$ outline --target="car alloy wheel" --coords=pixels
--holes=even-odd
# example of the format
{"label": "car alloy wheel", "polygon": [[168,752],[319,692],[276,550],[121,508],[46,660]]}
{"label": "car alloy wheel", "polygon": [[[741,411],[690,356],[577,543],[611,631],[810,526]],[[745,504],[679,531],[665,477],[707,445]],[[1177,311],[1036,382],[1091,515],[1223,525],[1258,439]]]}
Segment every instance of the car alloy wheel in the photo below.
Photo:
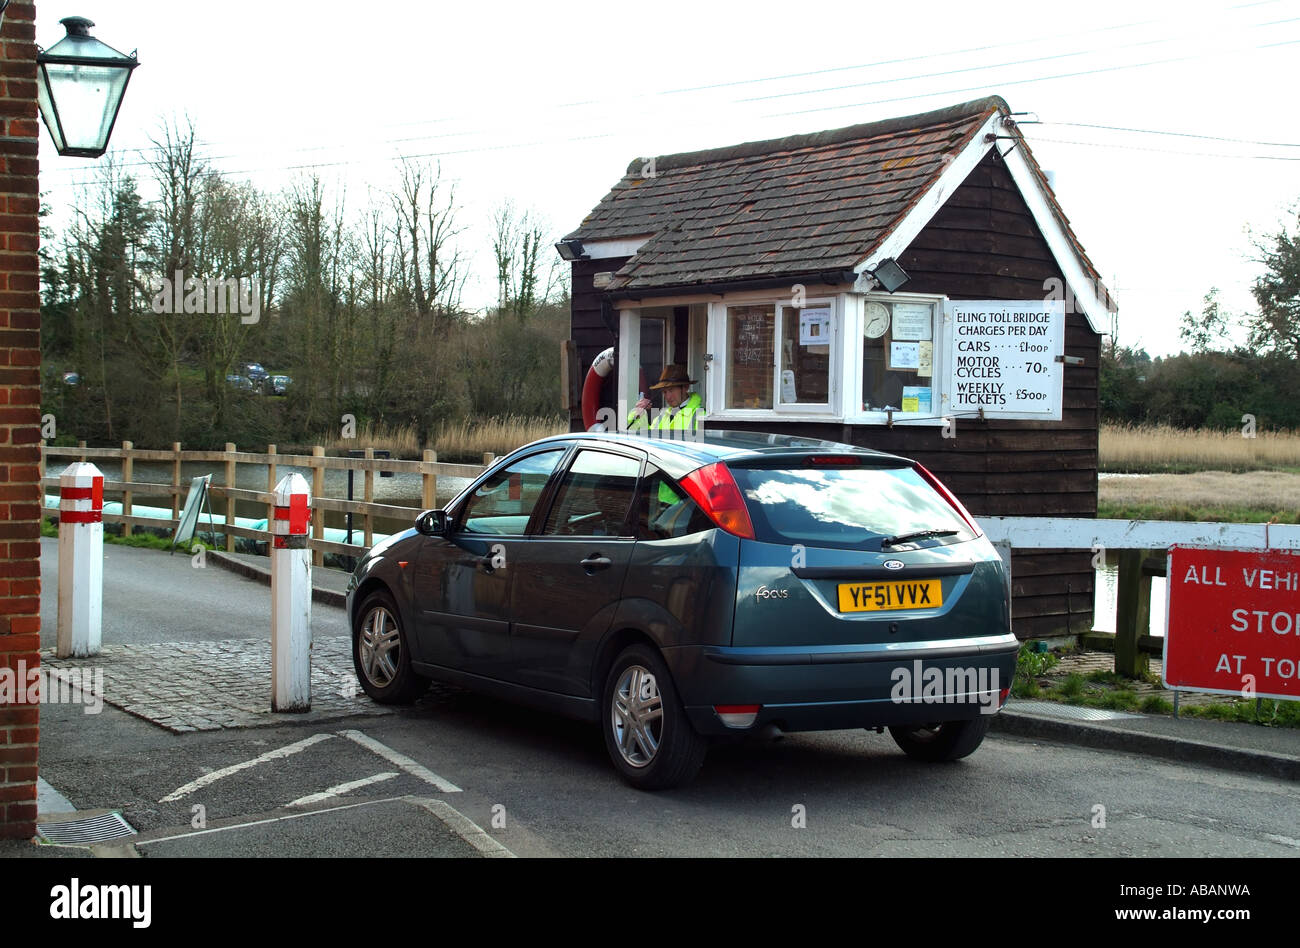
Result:
{"label": "car alloy wheel", "polygon": [[428,681],[411,667],[411,649],[397,609],[387,592],[378,590],[367,597],[356,614],[358,619],[353,628],[353,661],[362,689],[375,701],[386,704],[407,703],[419,697],[427,687]]}
{"label": "car alloy wheel", "polygon": [[655,674],[640,665],[631,665],[625,669],[613,691],[611,711],[611,724],[615,744],[624,760],[633,767],[643,768],[652,763],[661,743],[663,726],[663,701]]}
{"label": "car alloy wheel", "polygon": [[694,730],[683,707],[668,669],[659,652],[648,644],[636,643],[625,648],[615,659],[606,676],[603,692],[607,718],[604,728],[604,738],[611,761],[626,781],[639,789],[656,790],[680,786],[690,781],[700,769],[708,748],[707,741]]}
{"label": "car alloy wheel", "polygon": [[397,663],[400,659],[401,647],[398,623],[384,605],[376,605],[367,614],[362,622],[358,647],[361,666],[363,673],[370,683],[379,688],[388,687],[397,675]]}

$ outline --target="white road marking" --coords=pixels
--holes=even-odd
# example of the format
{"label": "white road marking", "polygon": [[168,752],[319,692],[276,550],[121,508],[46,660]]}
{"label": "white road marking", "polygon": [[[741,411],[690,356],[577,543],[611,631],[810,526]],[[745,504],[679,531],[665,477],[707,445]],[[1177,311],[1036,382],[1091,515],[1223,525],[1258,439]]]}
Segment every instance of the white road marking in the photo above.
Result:
{"label": "white road marking", "polygon": [[337,733],[372,751],[408,773],[436,787],[444,793],[461,792],[460,788],[442,778],[408,757],[357,730],[346,730]]}
{"label": "white road marking", "polygon": [[1264,834],[1266,838],[1284,845],[1300,848],[1300,840],[1281,835],[1268,833]]}
{"label": "white road marking", "polygon": [[146,845],[237,829],[303,818],[365,806],[402,801],[408,799],[403,797],[394,797],[383,799],[342,805],[335,807],[298,813],[218,827],[181,833],[170,836],[136,841],[133,845]]}
{"label": "white road marking", "polygon": [[428,810],[459,836],[487,858],[516,858],[515,854],[496,841],[471,820],[442,800],[417,798],[412,801]]}
{"label": "white road marking", "polygon": [[328,799],[345,794],[357,789],[377,783],[396,778],[398,774],[394,772],[384,772],[360,779],[339,784],[320,792],[311,794],[290,802],[287,806],[302,806],[322,802]]}
{"label": "white road marking", "polygon": [[255,758],[211,772],[181,787],[162,798],[160,802],[172,802],[226,777],[266,762],[287,758],[325,740],[331,739],[334,735],[328,734],[318,734],[298,742],[270,751]]}

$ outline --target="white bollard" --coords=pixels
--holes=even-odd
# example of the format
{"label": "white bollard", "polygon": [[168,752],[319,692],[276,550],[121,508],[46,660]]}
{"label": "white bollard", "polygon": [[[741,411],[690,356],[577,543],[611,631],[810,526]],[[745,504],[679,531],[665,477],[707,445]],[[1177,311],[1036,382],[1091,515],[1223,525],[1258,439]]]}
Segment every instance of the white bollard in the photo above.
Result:
{"label": "white bollard", "polygon": [[311,636],[312,568],[307,536],[311,514],[309,485],[301,475],[294,473],[281,478],[275,489],[275,510],[270,529],[274,535],[271,556],[272,616],[272,710],[276,712],[304,712],[310,710]]}
{"label": "white bollard", "polygon": [[59,569],[56,655],[60,658],[82,658],[98,655],[102,640],[103,531],[103,475],[93,463],[77,462],[68,466],[60,475]]}

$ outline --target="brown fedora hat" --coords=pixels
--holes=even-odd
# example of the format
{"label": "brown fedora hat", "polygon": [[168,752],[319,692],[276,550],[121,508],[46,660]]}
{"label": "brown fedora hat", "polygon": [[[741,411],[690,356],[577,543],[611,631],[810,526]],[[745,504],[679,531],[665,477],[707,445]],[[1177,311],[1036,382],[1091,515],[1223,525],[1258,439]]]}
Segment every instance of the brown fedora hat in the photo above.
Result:
{"label": "brown fedora hat", "polygon": [[680,385],[685,386],[695,384],[697,380],[690,379],[685,367],[680,364],[670,364],[665,366],[661,374],[659,381],[650,387],[652,391]]}

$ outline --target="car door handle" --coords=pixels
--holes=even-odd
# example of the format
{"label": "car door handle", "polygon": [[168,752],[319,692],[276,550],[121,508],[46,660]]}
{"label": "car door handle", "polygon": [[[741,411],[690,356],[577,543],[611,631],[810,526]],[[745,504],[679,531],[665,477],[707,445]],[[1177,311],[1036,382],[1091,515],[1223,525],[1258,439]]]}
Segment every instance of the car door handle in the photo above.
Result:
{"label": "car door handle", "polygon": [[488,573],[492,573],[495,569],[493,561],[493,556],[487,555],[476,559],[476,565]]}
{"label": "car door handle", "polygon": [[598,554],[594,554],[579,562],[589,576],[593,574],[597,571],[609,568],[612,564],[612,560],[608,557]]}

